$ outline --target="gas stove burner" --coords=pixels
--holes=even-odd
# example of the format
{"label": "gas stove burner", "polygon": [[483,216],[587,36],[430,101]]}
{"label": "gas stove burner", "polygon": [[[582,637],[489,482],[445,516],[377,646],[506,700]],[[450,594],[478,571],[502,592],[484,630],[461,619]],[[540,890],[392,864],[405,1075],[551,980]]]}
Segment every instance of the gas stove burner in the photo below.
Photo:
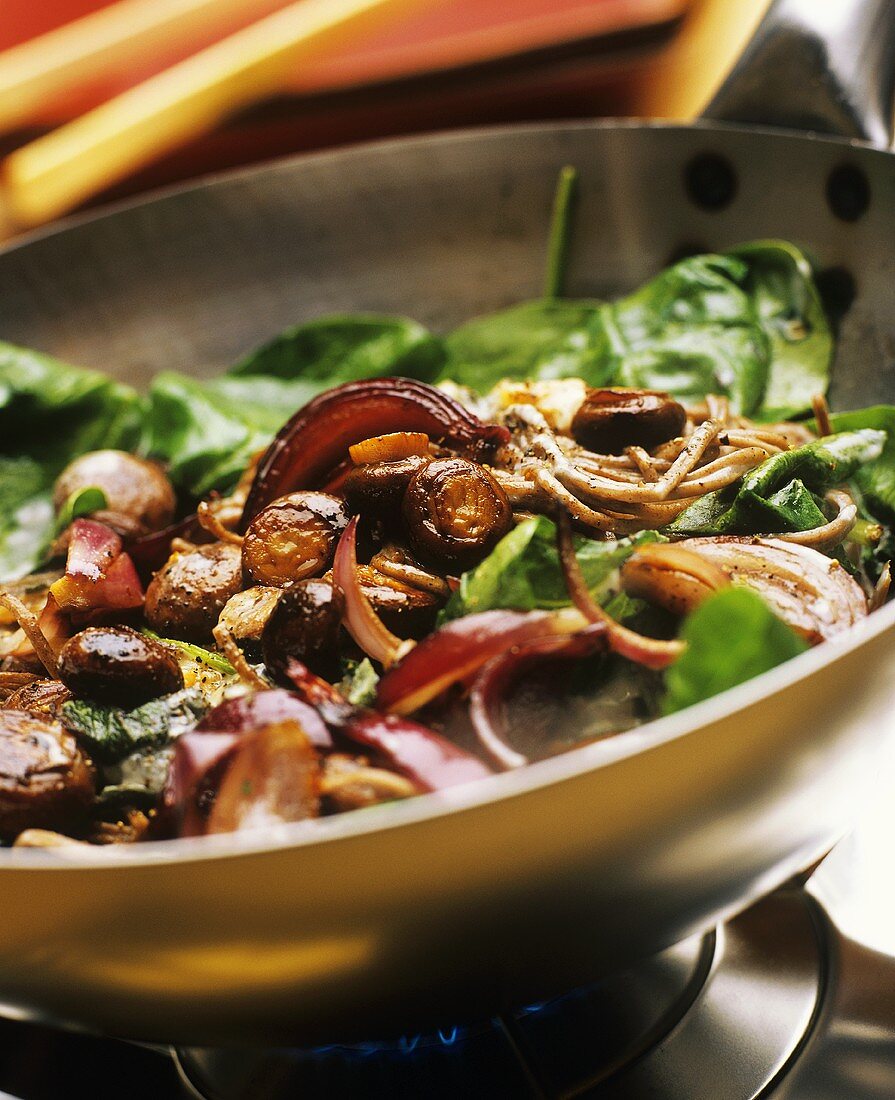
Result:
{"label": "gas stove burner", "polygon": [[[384,1043],[272,1051],[177,1050],[175,1056],[186,1085],[202,1100],[281,1100],[310,1096],[415,1098],[582,1097],[619,1100],[735,1100],[778,1095],[793,1100],[894,1095],[895,1061],[885,1092],[861,1091],[836,1068],[837,1087],[821,1092],[812,1050],[830,986],[831,947],[829,929],[815,901],[797,887],[771,896],[714,934],[679,945],[632,970],[566,996],[469,1028],[454,1028]],[[799,1082],[810,1080],[809,1092]]]}

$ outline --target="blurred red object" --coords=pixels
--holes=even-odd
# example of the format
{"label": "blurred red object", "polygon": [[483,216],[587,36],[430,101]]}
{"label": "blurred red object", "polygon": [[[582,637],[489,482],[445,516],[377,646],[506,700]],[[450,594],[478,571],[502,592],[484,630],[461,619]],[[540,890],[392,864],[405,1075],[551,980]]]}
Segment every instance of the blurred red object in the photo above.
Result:
{"label": "blurred red object", "polygon": [[[385,28],[337,56],[322,57],[299,65],[277,99],[244,113],[217,131],[144,170],[97,199],[94,203],[202,173],[287,153],[379,137],[467,125],[624,112],[630,74],[673,33],[690,0],[433,0],[396,26]],[[46,107],[28,130],[3,139],[0,154],[180,60],[183,51],[153,54],[124,80],[99,73],[89,86]],[[0,50],[105,6],[104,0],[2,0],[5,15],[0,23]],[[189,47],[191,53],[243,25],[230,16]],[[286,0],[271,0],[271,10],[283,5]]]}

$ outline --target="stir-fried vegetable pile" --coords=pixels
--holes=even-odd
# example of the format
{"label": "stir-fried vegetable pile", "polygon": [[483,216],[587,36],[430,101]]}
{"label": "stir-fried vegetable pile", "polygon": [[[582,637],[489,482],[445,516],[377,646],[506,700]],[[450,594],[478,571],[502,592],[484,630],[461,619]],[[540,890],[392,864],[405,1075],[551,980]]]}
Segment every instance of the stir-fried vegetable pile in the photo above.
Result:
{"label": "stir-fried vegetable pile", "polygon": [[770,240],[681,261],[626,298],[607,303],[559,297],[571,183],[565,175],[554,227],[547,297],[469,322],[443,338],[402,317],[328,317],[291,329],[214,381],[162,373],[145,398],[95,373],[14,346],[0,346],[0,657],[0,839],[22,845],[102,843],[233,831],[370,807],[459,784],[615,734],[723,691],[841,633],[887,599],[895,497],[895,407],[830,414],[825,401],[833,343],[807,259],[791,244]]}

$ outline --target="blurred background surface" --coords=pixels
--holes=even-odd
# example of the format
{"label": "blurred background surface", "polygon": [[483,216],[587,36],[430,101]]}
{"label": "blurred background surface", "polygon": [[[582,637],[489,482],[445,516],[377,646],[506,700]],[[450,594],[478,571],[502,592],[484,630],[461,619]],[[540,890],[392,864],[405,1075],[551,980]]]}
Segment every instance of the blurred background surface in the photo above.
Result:
{"label": "blurred background surface", "polygon": [[[304,0],[30,0],[3,0],[0,33],[0,204],[6,237],[68,213],[218,170],[287,154],[391,136],[505,122],[600,116],[693,117],[716,86],[768,5],[768,0]],[[317,31],[287,20],[294,14],[318,19]]]}

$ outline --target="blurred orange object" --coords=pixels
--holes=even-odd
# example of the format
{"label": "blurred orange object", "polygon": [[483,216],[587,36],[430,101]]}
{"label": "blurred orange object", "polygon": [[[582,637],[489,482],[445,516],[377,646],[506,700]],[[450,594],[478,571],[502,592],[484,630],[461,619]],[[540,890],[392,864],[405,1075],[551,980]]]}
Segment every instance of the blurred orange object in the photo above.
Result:
{"label": "blurred orange object", "polygon": [[[359,45],[356,39],[337,55],[331,51],[307,59],[284,78],[280,94],[116,185],[99,200],[203,172],[289,152],[367,138],[474,123],[619,112],[624,110],[623,78],[653,47],[668,40],[690,0],[432,0],[401,21],[372,30]],[[98,64],[89,84],[40,105],[39,112],[20,133],[2,141],[2,154],[163,70],[240,26],[232,4],[223,4],[221,22],[175,48],[150,50],[124,72]],[[2,0],[6,11],[0,29],[0,49],[104,6],[97,0],[67,0],[30,6],[23,0]],[[269,0],[271,9],[281,8],[285,0]]]}
{"label": "blurred orange object", "polygon": [[[669,25],[687,8],[687,0],[436,0],[432,0],[400,22],[372,32],[360,46],[353,42],[340,56],[328,55],[300,68],[283,88],[283,94],[312,94],[493,61],[533,51],[588,42]],[[186,45],[148,52],[124,73],[103,71],[102,64],[87,84],[65,98],[46,101],[32,122],[52,126],[79,114],[255,19],[262,13],[283,6],[286,0],[258,0],[242,18],[229,4],[222,4],[221,17]],[[109,0],[57,0],[37,5],[21,0],[3,0],[4,17],[0,25],[0,50],[6,49],[110,5]],[[624,49],[629,43],[623,39],[617,44]]]}

